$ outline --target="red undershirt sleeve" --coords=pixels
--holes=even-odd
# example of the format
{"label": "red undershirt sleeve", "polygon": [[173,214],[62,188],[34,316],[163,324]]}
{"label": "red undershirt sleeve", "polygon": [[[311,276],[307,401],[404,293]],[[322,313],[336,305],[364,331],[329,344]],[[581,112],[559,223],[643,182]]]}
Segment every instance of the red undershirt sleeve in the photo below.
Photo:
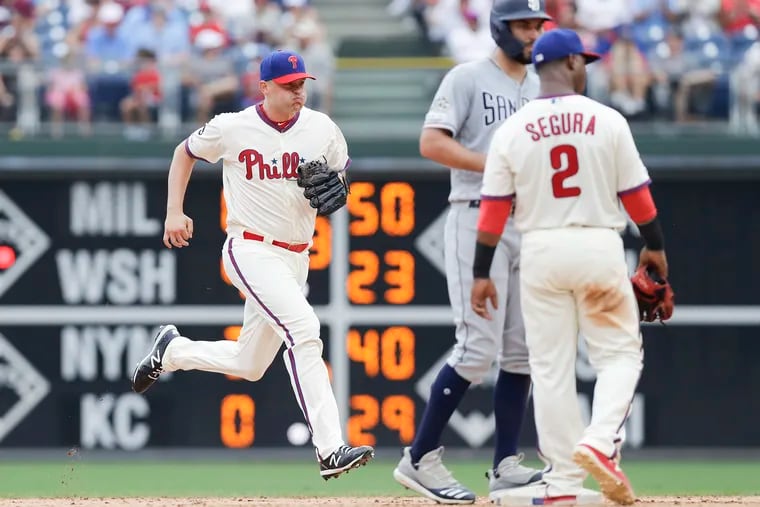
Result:
{"label": "red undershirt sleeve", "polygon": [[480,209],[477,227],[479,231],[485,232],[497,235],[501,235],[506,224],[512,208],[512,196],[495,199],[482,199]]}
{"label": "red undershirt sleeve", "polygon": [[657,211],[648,184],[628,192],[621,193],[619,196],[627,212],[633,221],[637,224],[644,224],[649,222],[657,216]]}

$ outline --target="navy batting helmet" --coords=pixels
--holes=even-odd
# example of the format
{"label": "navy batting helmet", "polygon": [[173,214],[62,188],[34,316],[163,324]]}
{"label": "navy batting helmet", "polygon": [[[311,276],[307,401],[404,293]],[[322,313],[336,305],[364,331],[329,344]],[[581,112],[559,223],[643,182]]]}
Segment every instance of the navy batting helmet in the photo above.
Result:
{"label": "navy batting helmet", "polygon": [[490,26],[492,38],[505,54],[515,60],[528,65],[531,60],[524,55],[525,45],[512,34],[508,21],[524,19],[538,19],[549,20],[553,19],[545,11],[545,0],[495,0],[490,15]]}

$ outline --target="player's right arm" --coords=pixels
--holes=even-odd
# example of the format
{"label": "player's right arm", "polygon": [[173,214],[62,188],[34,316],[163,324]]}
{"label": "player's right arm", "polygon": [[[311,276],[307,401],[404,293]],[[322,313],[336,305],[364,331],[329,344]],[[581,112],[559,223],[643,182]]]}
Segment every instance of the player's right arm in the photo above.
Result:
{"label": "player's right arm", "polygon": [[184,199],[192,171],[196,160],[202,160],[213,163],[219,160],[223,153],[222,132],[215,118],[175,147],[169,171],[168,178],[167,208],[163,241],[167,248],[188,246],[193,234],[193,220],[184,213]]}
{"label": "player's right arm", "polygon": [[461,129],[469,114],[475,90],[475,83],[472,75],[468,73],[466,68],[460,66],[453,69],[446,74],[437,91],[426,116],[420,138],[419,147],[420,153],[423,157],[448,167],[473,171],[482,172],[485,165],[485,154],[470,150],[454,139]]}
{"label": "player's right arm", "polygon": [[188,240],[192,238],[193,230],[193,221],[183,211],[184,198],[189,180],[196,160],[188,154],[185,148],[185,140],[175,147],[169,171],[168,180],[167,207],[163,240],[166,248],[190,246]]}
{"label": "player's right arm", "polygon": [[420,154],[424,157],[447,167],[468,170],[478,172],[482,172],[484,168],[486,156],[484,154],[473,151],[465,147],[454,139],[451,131],[433,127],[424,127],[420,139]]}

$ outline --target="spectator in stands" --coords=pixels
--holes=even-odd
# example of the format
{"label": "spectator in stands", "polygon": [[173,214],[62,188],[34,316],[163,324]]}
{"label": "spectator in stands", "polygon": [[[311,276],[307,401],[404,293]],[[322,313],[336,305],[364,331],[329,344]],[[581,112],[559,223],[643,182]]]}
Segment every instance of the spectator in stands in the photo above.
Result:
{"label": "spectator in stands", "polygon": [[120,27],[120,31],[128,35],[134,34],[145,24],[150,23],[153,10],[158,8],[164,11],[166,16],[166,23],[171,26],[176,25],[187,28],[187,21],[185,13],[176,4],[175,0],[131,0],[131,7],[126,13]]}
{"label": "spectator in stands", "polygon": [[573,0],[546,0],[545,5],[546,11],[552,18],[552,20],[547,20],[544,24],[544,29],[549,30],[557,27],[570,28],[575,28],[576,24],[574,19],[575,13],[575,4]]}
{"label": "spectator in stands", "polygon": [[300,22],[308,20],[318,20],[317,11],[309,5],[308,0],[282,0],[284,11],[281,17],[281,25],[286,34],[286,39],[288,37],[290,32],[294,26]]}
{"label": "spectator in stands", "polygon": [[211,30],[220,33],[224,38],[226,44],[229,43],[230,39],[225,26],[225,22],[219,15],[216,9],[207,0],[202,0],[199,6],[198,12],[200,16],[197,21],[191,21],[190,26],[190,39],[193,44],[199,32],[206,30]]}
{"label": "spectator in stands", "polygon": [[729,124],[732,132],[739,134],[748,134],[754,136],[760,136],[760,122],[758,118],[758,107],[760,103],[760,42],[755,42],[744,54],[739,64],[731,77],[731,105],[729,113]]}
{"label": "spectator in stands", "polygon": [[648,2],[624,0],[576,0],[576,12],[574,18],[578,30],[586,45],[592,48],[603,56],[602,64],[589,68],[588,82],[589,94],[596,99],[608,103],[629,117],[645,112],[647,92],[652,79],[644,55],[636,43],[635,34],[636,13],[643,19],[648,15],[648,10],[656,10],[658,6]]}
{"label": "spectator in stands", "polygon": [[201,0],[201,5],[207,3],[214,11],[218,15],[224,26],[228,27],[238,19],[250,18],[255,15],[253,2],[249,0]]}
{"label": "spectator in stands", "polygon": [[679,26],[687,46],[691,40],[706,40],[713,36],[722,34],[719,17],[720,17],[721,0],[670,0],[670,9],[674,17],[674,20]]}
{"label": "spectator in stands", "polygon": [[234,99],[239,87],[239,81],[235,71],[233,62],[224,55],[225,41],[224,35],[212,30],[199,32],[195,40],[195,47],[201,53],[201,57],[192,59],[182,82],[191,89],[191,101],[196,109],[196,122],[205,123],[223,101],[229,103]]}
{"label": "spectator in stands", "polygon": [[449,54],[455,62],[460,63],[488,57],[493,52],[495,45],[487,24],[481,22],[477,13],[468,8],[463,11],[462,16],[465,23],[457,26],[450,31],[446,37],[446,47]]}
{"label": "spectator in stands", "polygon": [[692,119],[691,110],[691,102],[698,101],[705,103],[709,101],[716,75],[714,71],[704,67],[698,54],[693,52],[686,51],[683,38],[677,28],[672,28],[667,34],[665,42],[658,45],[649,58],[649,63],[655,81],[654,98],[660,108],[672,109],[672,113],[676,122],[685,122]]}
{"label": "spectator in stands", "polygon": [[18,2],[13,3],[13,8],[8,10],[10,18],[0,32],[0,62],[6,62],[0,70],[0,121],[15,121],[21,91],[18,78],[20,67],[34,61],[39,56],[39,43],[33,30],[34,16],[33,7],[29,2]]}
{"label": "spectator in stands", "polygon": [[88,84],[91,95],[93,114],[102,115],[110,119],[118,119],[118,104],[129,92],[129,80],[134,53],[134,49],[130,37],[118,28],[124,16],[124,11],[121,5],[109,0],[99,6],[97,15],[98,25],[88,30],[86,45],[86,55],[88,59]]}
{"label": "spectator in stands", "polygon": [[159,4],[150,9],[150,21],[135,28],[135,31],[131,34],[130,39],[135,49],[149,49],[159,61],[167,65],[177,65],[183,62],[190,56],[190,45],[188,25],[183,22],[168,23],[168,12],[166,7]]}
{"label": "spectator in stands", "polygon": [[51,132],[54,138],[61,138],[64,133],[64,120],[68,117],[74,117],[78,122],[79,130],[81,135],[87,136],[91,134],[91,128],[90,119],[91,115],[90,100],[85,74],[80,64],[80,58],[73,50],[67,49],[60,59],[57,65],[51,69],[47,77],[47,84],[45,96],[45,101],[50,111],[51,127]]}
{"label": "spectator in stands", "polygon": [[758,39],[760,22],[760,0],[723,0],[720,17],[721,24],[730,44],[731,58],[732,62],[740,62],[742,59],[746,50]]}
{"label": "spectator in stands", "polygon": [[250,0],[253,4],[253,14],[248,17],[234,20],[231,26],[234,38],[239,41],[262,43],[272,47],[282,44],[284,32],[281,21],[282,11],[278,5],[271,0]]}
{"label": "spectator in stands", "polygon": [[78,54],[84,52],[87,39],[90,30],[100,24],[98,17],[98,5],[100,0],[70,0],[70,5],[68,5],[67,17],[70,28],[66,36],[66,42],[68,47],[74,52]]}
{"label": "spectator in stands", "polygon": [[324,36],[324,27],[314,19],[302,19],[291,29],[292,45],[309,65],[310,72],[318,78],[310,84],[306,106],[329,114],[332,107],[334,72],[335,74],[335,59],[333,51]]}
{"label": "spectator in stands", "polygon": [[149,49],[139,49],[137,55],[137,70],[133,76],[130,85],[131,93],[121,101],[120,106],[122,119],[127,126],[125,130],[125,136],[137,140],[144,140],[149,137],[150,131],[139,126],[152,123],[162,98],[161,87],[161,77],[158,70],[156,53]]}

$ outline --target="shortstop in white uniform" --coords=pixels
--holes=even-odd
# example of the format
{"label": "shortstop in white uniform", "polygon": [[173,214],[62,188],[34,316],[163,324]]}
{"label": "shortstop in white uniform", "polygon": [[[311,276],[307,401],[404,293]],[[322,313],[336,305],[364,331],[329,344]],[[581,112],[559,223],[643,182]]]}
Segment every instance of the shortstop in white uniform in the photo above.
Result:
{"label": "shortstop in white uniform", "polygon": [[[579,94],[535,99],[511,116],[495,133],[487,158],[481,199],[514,199],[516,227],[523,233],[521,264],[521,298],[532,377],[536,424],[541,452],[552,467],[543,477],[553,494],[579,494],[586,473],[572,462],[573,447],[580,442],[588,444],[609,456],[614,455],[617,436],[626,418],[642,366],[642,348],[636,302],[628,275],[620,231],[627,222],[619,203],[619,195],[649,183],[648,173],[640,158],[626,120],[616,111]],[[584,430],[576,394],[575,357],[579,330],[586,340],[590,362],[597,372],[591,424]]]}

